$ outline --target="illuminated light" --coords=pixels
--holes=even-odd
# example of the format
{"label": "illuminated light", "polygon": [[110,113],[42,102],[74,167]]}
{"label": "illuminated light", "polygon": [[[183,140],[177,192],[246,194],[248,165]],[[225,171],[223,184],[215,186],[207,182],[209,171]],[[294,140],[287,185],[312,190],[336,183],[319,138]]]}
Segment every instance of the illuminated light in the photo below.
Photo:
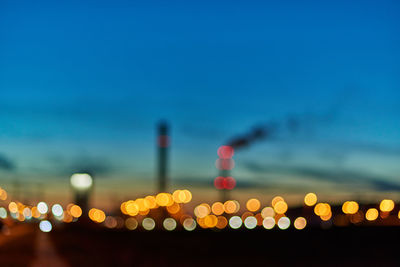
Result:
{"label": "illuminated light", "polygon": [[0,188],[0,200],[5,201],[7,198],[7,193],[4,189]]}
{"label": "illuminated light", "polygon": [[244,212],[241,216],[242,221],[244,221],[247,217],[252,216],[253,216],[255,215],[251,212],[248,211]]}
{"label": "illuminated light", "polygon": [[278,221],[277,223],[278,227],[282,230],[284,230],[288,228],[289,228],[290,224],[290,219],[287,217],[281,217]]}
{"label": "illuminated light", "polygon": [[[168,206],[168,205],[171,201],[172,200],[173,203],[172,195],[170,201],[170,197],[169,194],[165,193],[160,193],[156,195],[156,203],[160,206]],[[172,206],[172,203],[171,204]]]}
{"label": "illuminated light", "polygon": [[211,228],[215,227],[217,225],[218,221],[217,217],[214,215],[206,215],[208,216],[204,217],[204,223],[206,227]]}
{"label": "illuminated light", "polygon": [[175,220],[172,218],[166,218],[163,222],[163,224],[164,228],[168,231],[172,231],[176,228],[177,224]]}
{"label": "illuminated light", "polygon": [[210,214],[211,209],[208,204],[204,203],[199,205],[194,209],[194,215],[195,213],[196,217],[203,218]]}
{"label": "illuminated light", "polygon": [[104,223],[107,228],[113,229],[111,228],[116,228],[117,224],[117,220],[113,217],[111,216],[107,216],[104,222]]}
{"label": "illuminated light", "polygon": [[240,217],[238,216],[234,216],[230,218],[229,222],[229,226],[233,229],[239,229],[242,225],[242,221]]}
{"label": "illuminated light", "polygon": [[121,212],[126,215],[128,215],[128,213],[126,209],[127,202],[123,202],[122,204],[121,202],[120,208]]}
{"label": "illuminated light", "polygon": [[138,198],[138,200],[137,198],[135,202],[138,206],[139,210],[139,212],[143,212],[148,210],[150,208],[145,204],[147,204],[143,198]]}
{"label": "illuminated light", "polygon": [[269,217],[273,217],[275,216],[275,212],[273,208],[271,207],[265,207],[261,212],[262,219],[263,218]]}
{"label": "illuminated light", "polygon": [[64,211],[63,210],[62,206],[59,204],[54,204],[52,207],[52,212],[54,216],[58,216],[58,217],[62,216]]}
{"label": "illuminated light", "polygon": [[212,204],[211,208],[212,212],[216,215],[220,215],[224,213],[224,207],[223,203],[219,202],[216,202]]}
{"label": "illuminated light", "polygon": [[275,219],[272,217],[265,217],[263,221],[263,227],[266,229],[272,229],[275,225]]}
{"label": "illuminated light", "polygon": [[215,163],[216,168],[220,170],[230,170],[234,168],[235,164],[234,160],[232,159],[217,159]]}
{"label": "illuminated light", "polygon": [[13,213],[17,213],[18,211],[18,205],[14,202],[10,202],[8,206],[10,212]]}
{"label": "illuminated light", "polygon": [[77,205],[73,205],[70,209],[70,213],[73,217],[78,218],[82,215],[82,209]]}
{"label": "illuminated light", "polygon": [[143,219],[142,224],[142,226],[144,229],[149,231],[154,229],[155,227],[155,221],[151,218],[148,217],[148,218]]}
{"label": "illuminated light", "polygon": [[207,227],[204,222],[205,219],[204,218],[200,218],[198,216],[196,220],[198,225],[202,228],[207,228]]}
{"label": "illuminated light", "polygon": [[73,220],[73,218],[69,212],[68,211],[64,213],[63,214],[62,218],[63,222],[67,223],[71,223]]}
{"label": "illuminated light", "polygon": [[21,213],[18,213],[17,215],[17,219],[21,222],[23,222],[25,220],[25,216]]}
{"label": "illuminated light", "polygon": [[236,184],[236,180],[232,177],[229,176],[224,179],[224,188],[228,190],[231,190],[235,188]]}
{"label": "illuminated light", "polygon": [[26,219],[31,219],[32,217],[32,213],[30,208],[26,207],[27,208],[24,208],[23,212],[22,212]]}
{"label": "illuminated light", "polygon": [[105,213],[101,210],[93,208],[89,210],[89,218],[95,222],[100,223],[102,223],[106,218],[106,217]]}
{"label": "illuminated light", "polygon": [[297,230],[301,230],[305,228],[307,224],[307,222],[305,218],[303,217],[299,217],[297,218],[296,218],[294,222],[294,226]]}
{"label": "illuminated light", "polygon": [[377,219],[379,215],[379,214],[378,210],[374,208],[369,208],[371,209],[368,209],[365,215],[365,218],[369,221],[373,221]]}
{"label": "illuminated light", "polygon": [[321,216],[327,216],[330,212],[331,214],[331,208],[329,204],[325,203],[319,203],[314,207],[314,211],[316,215]]}
{"label": "illuminated light", "polygon": [[85,173],[75,173],[77,174],[73,174],[70,179],[71,184],[75,189],[83,191],[87,190],[91,187],[93,183],[93,179],[92,178],[89,174]]}
{"label": "illuminated light", "polygon": [[316,204],[317,200],[317,195],[313,193],[309,193],[304,197],[304,201],[305,205],[310,206],[312,206]]}
{"label": "illuminated light", "polygon": [[249,211],[254,212],[258,210],[259,210],[259,209],[261,205],[259,200],[254,198],[250,199],[249,199],[246,204],[246,207]]}
{"label": "illuminated light", "polygon": [[148,209],[144,211],[139,211],[139,213],[137,214],[144,216],[148,214],[149,214],[150,210]]}
{"label": "illuminated light", "polygon": [[0,218],[2,219],[6,219],[7,217],[7,211],[4,207],[0,207]]}
{"label": "illuminated light", "polygon": [[387,199],[385,199],[381,201],[380,206],[380,210],[383,212],[389,212],[393,210],[394,206],[395,205],[393,200]]}
{"label": "illuminated light", "polygon": [[125,220],[125,225],[128,230],[134,230],[138,227],[138,223],[136,219],[134,218],[129,218]]}
{"label": "illuminated light", "polygon": [[280,201],[284,201],[283,197],[279,196],[277,196],[273,198],[271,202],[272,207],[274,207],[276,203]]}
{"label": "illuminated light", "polygon": [[219,176],[215,178],[214,182],[214,186],[215,188],[220,190],[224,189],[224,180],[225,178],[221,176]]}
{"label": "illuminated light", "polygon": [[52,225],[48,220],[44,220],[40,222],[39,225],[39,229],[43,232],[50,232],[52,229]]}
{"label": "illuminated light", "polygon": [[218,222],[217,220],[216,228],[220,229],[224,229],[227,225],[228,223],[227,219],[223,216],[218,216],[217,218]]}
{"label": "illuminated light", "polygon": [[186,198],[186,196],[184,192],[182,191],[184,190],[175,190],[172,195],[173,199],[176,203],[184,203],[184,202]]}
{"label": "illuminated light", "polygon": [[156,200],[154,196],[147,196],[146,195],[145,200],[147,204],[149,209],[153,209],[157,207],[157,205]]}
{"label": "illuminated light", "polygon": [[125,207],[128,214],[128,215],[132,216],[136,216],[139,212],[139,207],[134,201],[130,200],[128,202],[127,200]]}
{"label": "illuminated light", "polygon": [[192,193],[188,190],[184,189],[186,190],[183,190],[183,192],[185,195],[185,201],[184,199],[183,203],[189,203],[192,199]]}
{"label": "illuminated light", "polygon": [[257,225],[257,219],[253,216],[249,216],[244,220],[244,224],[247,229],[254,229]]}
{"label": "illuminated light", "polygon": [[278,214],[283,214],[287,211],[288,207],[287,203],[283,201],[279,201],[275,203],[274,208],[275,212]]}
{"label": "illuminated light", "polygon": [[196,221],[192,218],[186,218],[183,222],[183,226],[186,231],[193,231],[196,227]]}
{"label": "illuminated light", "polygon": [[233,147],[229,146],[220,146],[218,149],[217,153],[220,158],[224,159],[228,159],[232,158],[234,154],[234,150]]}
{"label": "illuminated light", "polygon": [[359,206],[357,202],[353,201],[347,201],[342,205],[342,209],[343,213],[348,214],[354,214],[358,212]]}
{"label": "illuminated light", "polygon": [[181,204],[175,203],[173,205],[169,206],[166,207],[168,212],[171,214],[175,214],[179,212],[181,208],[180,205]]}
{"label": "illuminated light", "polygon": [[327,214],[325,214],[320,216],[321,220],[326,221],[330,220],[332,216],[332,213],[330,212]]}
{"label": "illuminated light", "polygon": [[233,200],[229,200],[224,203],[224,209],[227,214],[230,214],[238,212],[240,208],[240,206],[238,202]]}

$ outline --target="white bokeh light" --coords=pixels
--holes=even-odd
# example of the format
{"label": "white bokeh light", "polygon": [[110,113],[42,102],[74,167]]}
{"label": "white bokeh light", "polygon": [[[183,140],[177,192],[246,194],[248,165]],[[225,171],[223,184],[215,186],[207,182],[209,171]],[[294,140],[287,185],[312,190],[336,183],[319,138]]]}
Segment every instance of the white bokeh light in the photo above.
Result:
{"label": "white bokeh light", "polygon": [[93,181],[92,177],[88,174],[84,173],[77,173],[72,175],[70,180],[71,184],[75,189],[80,190],[88,190],[92,185]]}

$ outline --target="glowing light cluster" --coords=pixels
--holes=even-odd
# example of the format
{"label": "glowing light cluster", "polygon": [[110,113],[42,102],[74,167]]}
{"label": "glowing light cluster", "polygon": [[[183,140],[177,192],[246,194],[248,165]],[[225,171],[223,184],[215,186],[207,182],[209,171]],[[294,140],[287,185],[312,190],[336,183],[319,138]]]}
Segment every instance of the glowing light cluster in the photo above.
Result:
{"label": "glowing light cluster", "polygon": [[382,212],[389,212],[393,210],[395,205],[393,200],[387,199],[383,199],[385,200],[382,200],[379,207]]}
{"label": "glowing light cluster", "polygon": [[342,208],[343,213],[348,214],[354,214],[358,212],[359,208],[359,206],[357,202],[353,201],[347,201],[343,203]]}
{"label": "glowing light cluster", "polygon": [[232,190],[236,186],[236,182],[234,178],[229,176],[230,177],[225,177],[219,176],[215,178],[214,183],[215,188],[221,190],[225,189],[228,190]]}
{"label": "glowing light cluster", "polygon": [[106,217],[105,212],[99,209],[93,208],[91,209],[90,209],[88,214],[90,219],[95,222],[97,223],[101,223],[105,221]]}

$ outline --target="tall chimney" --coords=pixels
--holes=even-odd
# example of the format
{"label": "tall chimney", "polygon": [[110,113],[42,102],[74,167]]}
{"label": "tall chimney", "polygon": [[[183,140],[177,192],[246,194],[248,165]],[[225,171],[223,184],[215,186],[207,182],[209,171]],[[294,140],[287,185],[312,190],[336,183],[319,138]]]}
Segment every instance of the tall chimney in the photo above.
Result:
{"label": "tall chimney", "polygon": [[169,127],[167,123],[163,121],[158,124],[158,144],[157,142],[158,148],[158,191],[160,192],[164,192],[166,191],[167,181],[167,173],[168,149],[170,141],[169,138],[168,133]]}

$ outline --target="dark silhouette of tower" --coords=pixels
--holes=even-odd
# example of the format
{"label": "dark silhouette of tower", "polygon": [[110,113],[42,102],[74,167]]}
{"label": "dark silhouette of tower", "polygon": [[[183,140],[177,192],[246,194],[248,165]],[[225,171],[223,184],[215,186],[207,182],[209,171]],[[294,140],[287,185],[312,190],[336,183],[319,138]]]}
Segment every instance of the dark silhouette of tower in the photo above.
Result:
{"label": "dark silhouette of tower", "polygon": [[158,191],[160,192],[164,192],[166,191],[167,183],[167,174],[168,154],[168,148],[170,144],[169,135],[168,136],[169,128],[168,124],[164,121],[163,121],[158,124],[158,136],[157,140],[158,152]]}

